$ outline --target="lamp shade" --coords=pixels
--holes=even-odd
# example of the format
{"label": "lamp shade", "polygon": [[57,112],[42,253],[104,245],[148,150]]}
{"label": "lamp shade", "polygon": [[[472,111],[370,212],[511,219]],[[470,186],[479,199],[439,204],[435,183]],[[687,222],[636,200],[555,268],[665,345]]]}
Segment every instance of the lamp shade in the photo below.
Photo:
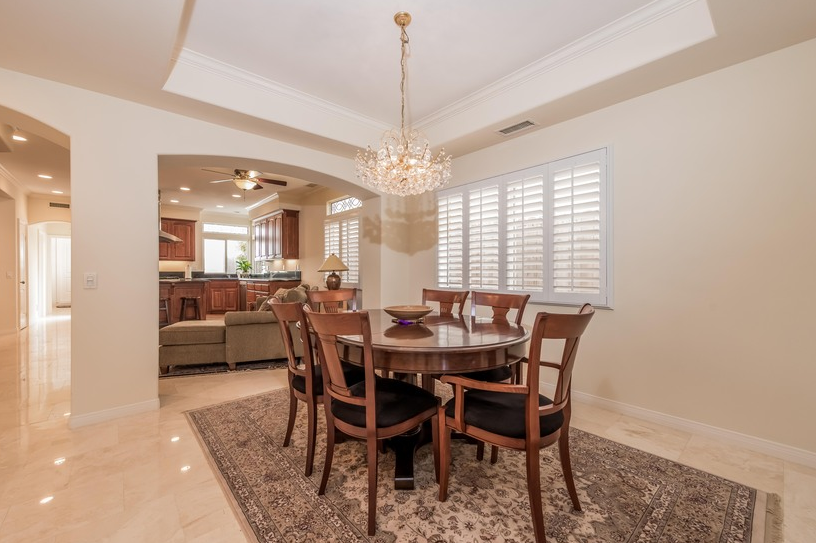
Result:
{"label": "lamp shade", "polygon": [[341,271],[347,271],[349,268],[332,252],[320,268],[317,270],[318,272]]}

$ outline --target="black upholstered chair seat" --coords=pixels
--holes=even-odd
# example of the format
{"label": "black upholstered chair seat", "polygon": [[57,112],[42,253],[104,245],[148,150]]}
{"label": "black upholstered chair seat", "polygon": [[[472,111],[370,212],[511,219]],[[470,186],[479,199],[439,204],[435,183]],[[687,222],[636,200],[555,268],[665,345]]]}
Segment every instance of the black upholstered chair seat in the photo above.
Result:
{"label": "black upholstered chair seat", "polygon": [[[376,382],[376,427],[383,427],[393,426],[411,418],[437,405],[437,398],[431,393],[419,387],[403,381],[377,377]],[[365,408],[332,400],[331,409],[334,416],[338,419],[355,426],[365,427]],[[365,382],[360,382],[348,387],[353,396],[365,397]]]}
{"label": "black upholstered chair seat", "polygon": [[[465,394],[465,406],[464,419],[466,424],[474,426],[502,436],[525,439],[525,403],[526,395],[522,394],[476,390],[467,390]],[[540,436],[546,436],[558,430],[562,426],[564,419],[562,411],[558,411],[554,414],[540,417]],[[452,399],[445,404],[446,417],[454,417],[454,400]],[[543,395],[539,395],[539,406],[552,405],[552,400]]]}
{"label": "black upholstered chair seat", "polygon": [[[364,379],[364,372],[361,367],[350,364],[342,364],[344,376],[348,384],[360,382]],[[322,366],[314,365],[313,393],[316,395],[323,395],[323,385]],[[296,375],[292,379],[292,385],[294,389],[304,394],[306,393],[306,381],[304,376]]]}
{"label": "black upholstered chair seat", "polygon": [[482,370],[474,372],[462,373],[461,376],[484,382],[502,382],[508,379],[512,376],[512,370],[510,366],[500,366],[502,367],[493,368],[486,370]]}

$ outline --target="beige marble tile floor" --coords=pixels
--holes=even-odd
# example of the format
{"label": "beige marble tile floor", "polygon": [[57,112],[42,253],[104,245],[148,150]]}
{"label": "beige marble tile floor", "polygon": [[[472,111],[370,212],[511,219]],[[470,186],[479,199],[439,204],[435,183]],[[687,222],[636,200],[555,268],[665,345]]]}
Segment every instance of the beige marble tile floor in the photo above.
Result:
{"label": "beige marble tile floor", "polygon": [[[91,542],[133,542],[243,543],[246,539],[183,414],[186,410],[286,386],[285,370],[234,373],[160,380],[161,410],[72,430],[67,425],[70,402],[70,310],[34,322],[18,335],[0,336],[0,542],[86,543]],[[786,543],[816,542],[816,470],[703,437],[590,406],[575,405],[574,426],[623,443],[783,496]]]}

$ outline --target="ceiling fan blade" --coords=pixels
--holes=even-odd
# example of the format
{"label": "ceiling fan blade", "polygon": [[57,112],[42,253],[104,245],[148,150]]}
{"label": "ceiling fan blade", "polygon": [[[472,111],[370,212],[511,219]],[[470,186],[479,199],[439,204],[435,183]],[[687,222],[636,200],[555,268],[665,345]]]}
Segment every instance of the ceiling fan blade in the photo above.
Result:
{"label": "ceiling fan blade", "polygon": [[257,182],[270,184],[282,186],[287,186],[287,182],[282,180],[267,179],[258,177],[257,177],[253,179]]}
{"label": "ceiling fan blade", "polygon": [[201,168],[202,171],[206,171],[216,173],[227,176],[233,176],[234,174],[230,172],[226,172],[205,168]]}
{"label": "ceiling fan blade", "polygon": [[234,180],[232,178],[226,179],[210,181],[211,184],[214,184],[227,182],[231,182]]}

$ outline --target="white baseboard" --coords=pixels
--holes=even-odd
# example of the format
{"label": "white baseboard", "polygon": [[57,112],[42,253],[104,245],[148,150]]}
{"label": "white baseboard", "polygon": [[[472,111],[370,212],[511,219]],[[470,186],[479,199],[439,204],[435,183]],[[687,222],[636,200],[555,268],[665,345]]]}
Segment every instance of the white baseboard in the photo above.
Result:
{"label": "white baseboard", "polygon": [[[737,432],[631,405],[581,392],[573,391],[572,395],[575,402],[594,406],[625,415],[656,423],[675,429],[718,439],[725,442],[764,454],[812,468],[816,468],[816,453]],[[553,385],[542,383],[541,389],[543,394],[551,394],[555,391]]]}
{"label": "white baseboard", "polygon": [[155,399],[127,405],[105,410],[79,415],[71,415],[69,419],[69,428],[73,429],[89,425],[150,411],[158,410],[160,406],[159,398]]}

